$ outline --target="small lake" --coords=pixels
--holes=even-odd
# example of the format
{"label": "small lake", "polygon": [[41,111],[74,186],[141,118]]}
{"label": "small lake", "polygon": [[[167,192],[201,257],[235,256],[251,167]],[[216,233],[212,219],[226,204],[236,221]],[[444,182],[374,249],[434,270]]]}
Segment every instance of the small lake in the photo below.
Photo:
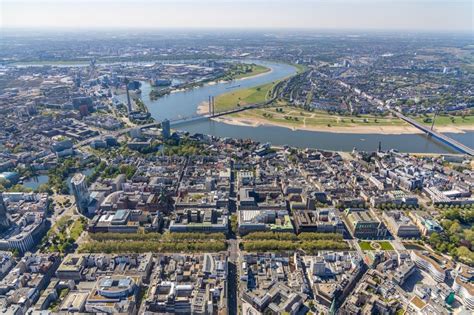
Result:
{"label": "small lake", "polygon": [[41,185],[47,183],[49,179],[49,176],[44,174],[42,175],[35,176],[24,180],[23,182],[23,186],[35,190]]}
{"label": "small lake", "polygon": [[[49,178],[49,176],[45,174],[44,174],[36,176],[23,180],[23,186],[34,190],[38,189],[39,186],[48,182]],[[93,167],[79,171],[82,173],[87,176],[91,175],[93,173],[94,169]],[[70,191],[70,192],[72,191],[71,182],[71,181],[73,174],[67,178],[67,184]]]}

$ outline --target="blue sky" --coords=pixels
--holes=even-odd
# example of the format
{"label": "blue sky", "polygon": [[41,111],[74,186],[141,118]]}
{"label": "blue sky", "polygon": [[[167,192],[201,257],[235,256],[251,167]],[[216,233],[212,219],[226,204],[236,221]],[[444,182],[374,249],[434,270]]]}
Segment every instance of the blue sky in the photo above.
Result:
{"label": "blue sky", "polygon": [[0,0],[0,23],[2,27],[95,28],[270,28],[342,29],[347,30],[414,30],[437,31],[473,31],[474,9],[473,1],[469,0],[134,0]]}

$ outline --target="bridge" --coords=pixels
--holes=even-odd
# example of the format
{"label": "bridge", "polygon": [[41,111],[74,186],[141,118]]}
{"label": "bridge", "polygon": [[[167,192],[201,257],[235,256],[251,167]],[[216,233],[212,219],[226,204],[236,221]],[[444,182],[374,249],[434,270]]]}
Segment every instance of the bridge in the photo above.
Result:
{"label": "bridge", "polygon": [[474,150],[471,148],[449,137],[430,128],[404,115],[399,112],[392,109],[388,110],[394,115],[410,124],[443,143],[465,154],[472,156],[474,156]]}
{"label": "bridge", "polygon": [[[271,103],[274,99],[273,97],[272,99],[262,103],[248,105],[235,108],[230,110],[218,112],[213,112],[209,114],[197,114],[184,117],[178,117],[174,119],[170,120],[170,125],[173,126],[184,123],[208,120],[213,118],[227,115],[247,110],[265,106]],[[150,123],[122,129],[105,134],[101,134],[94,137],[88,138],[79,142],[74,145],[74,148],[78,148],[83,146],[88,145],[94,141],[100,139],[106,135],[111,135],[115,137],[118,137],[127,133],[136,128],[145,129],[161,126],[161,121],[156,121],[151,123]]]}

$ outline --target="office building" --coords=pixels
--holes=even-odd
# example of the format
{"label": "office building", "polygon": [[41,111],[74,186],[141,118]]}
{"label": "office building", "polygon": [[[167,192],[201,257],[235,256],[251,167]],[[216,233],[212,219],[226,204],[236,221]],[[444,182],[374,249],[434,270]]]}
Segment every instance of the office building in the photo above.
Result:
{"label": "office building", "polygon": [[170,137],[170,121],[167,119],[166,119],[162,121],[162,135],[164,139],[166,139]]}
{"label": "office building", "polygon": [[7,216],[7,209],[3,199],[3,195],[1,191],[0,194],[0,227],[4,228],[8,228],[10,224],[9,220]]}
{"label": "office building", "polygon": [[79,212],[83,213],[87,213],[87,208],[89,201],[89,193],[86,182],[86,178],[84,174],[78,173],[76,174],[75,174],[71,180],[71,184],[76,203]]}

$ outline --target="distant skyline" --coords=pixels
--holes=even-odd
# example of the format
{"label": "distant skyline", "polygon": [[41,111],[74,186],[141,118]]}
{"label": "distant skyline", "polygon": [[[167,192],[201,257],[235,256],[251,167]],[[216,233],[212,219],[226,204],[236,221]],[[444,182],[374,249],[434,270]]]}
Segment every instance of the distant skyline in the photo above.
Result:
{"label": "distant skyline", "polygon": [[226,29],[233,28],[245,29],[264,28],[284,29],[289,28],[344,30],[409,30],[432,31],[473,31],[474,10],[473,1],[469,0],[272,0],[114,0],[0,0],[0,24],[2,28],[72,28],[77,29],[100,28],[218,28]]}

